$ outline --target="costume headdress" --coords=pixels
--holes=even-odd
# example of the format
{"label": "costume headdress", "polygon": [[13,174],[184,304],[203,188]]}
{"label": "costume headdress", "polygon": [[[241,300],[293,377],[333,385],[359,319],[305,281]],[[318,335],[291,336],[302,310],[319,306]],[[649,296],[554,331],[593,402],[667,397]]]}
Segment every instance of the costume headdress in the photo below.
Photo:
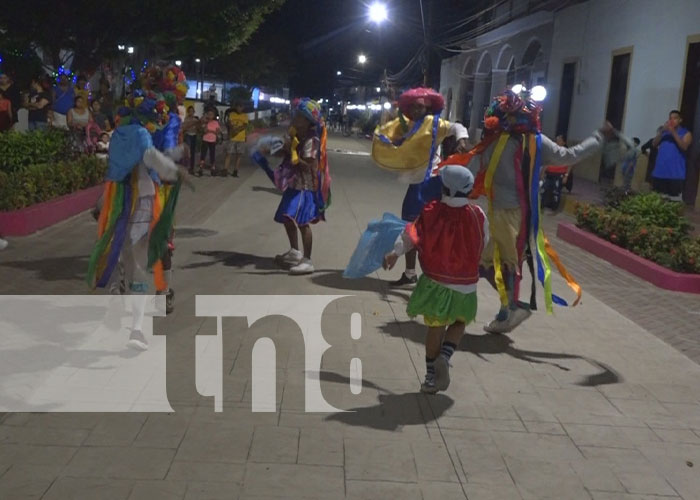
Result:
{"label": "costume headdress", "polygon": [[505,92],[495,97],[486,110],[484,117],[484,124],[487,132],[491,133],[499,131],[503,131],[522,134],[529,133],[537,133],[541,132],[540,119],[541,108],[539,104],[532,99],[527,91],[517,94],[510,89]]}

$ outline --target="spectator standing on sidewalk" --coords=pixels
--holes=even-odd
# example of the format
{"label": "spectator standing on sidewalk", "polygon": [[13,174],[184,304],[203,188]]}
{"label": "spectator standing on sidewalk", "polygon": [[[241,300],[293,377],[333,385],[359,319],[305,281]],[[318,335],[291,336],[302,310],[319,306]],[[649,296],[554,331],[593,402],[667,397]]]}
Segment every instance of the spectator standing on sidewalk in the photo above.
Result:
{"label": "spectator standing on sidewalk", "polygon": [[84,98],[86,106],[89,105],[91,96],[87,84],[87,78],[83,75],[79,75],[76,81],[76,85],[74,89],[75,96],[81,96]]}
{"label": "spectator standing on sidewalk", "polygon": [[622,163],[623,186],[626,192],[632,191],[631,190],[632,181],[636,167],[637,159],[641,153],[640,146],[640,138],[635,137],[631,140],[625,136],[619,135],[620,140],[625,145],[627,150],[623,156]]}
{"label": "spectator standing on sidewalk", "polygon": [[11,127],[13,127],[18,121],[18,111],[22,103],[21,95],[19,89],[10,76],[6,73],[0,73],[0,89],[4,94],[6,99],[8,99],[11,103],[12,122]]}
{"label": "spectator standing on sidewalk", "polygon": [[99,127],[101,131],[105,131],[107,132],[111,131],[111,126],[110,121],[106,114],[102,110],[102,106],[100,100],[96,99],[92,102],[91,108],[93,119]]}
{"label": "spectator standing on sidewalk", "polygon": [[52,125],[55,127],[64,128],[68,128],[67,120],[67,116],[70,110],[73,108],[75,100],[75,92],[69,81],[67,76],[64,74],[59,77],[58,85],[54,88],[53,109],[53,114]]}
{"label": "spectator standing on sidewalk", "polygon": [[12,104],[10,100],[6,97],[4,92],[0,89],[0,132],[4,132],[9,130],[13,127],[12,116],[13,118],[12,109]]}
{"label": "spectator standing on sidewalk", "polygon": [[29,99],[27,106],[29,111],[28,114],[28,128],[30,131],[35,130],[45,130],[48,126],[48,116],[51,109],[51,97],[48,85],[44,76],[37,76],[31,80]]}
{"label": "spectator standing on sidewalk", "polygon": [[249,119],[246,113],[244,113],[244,107],[241,102],[237,102],[233,111],[228,114],[227,121],[229,135],[229,139],[226,152],[224,170],[227,174],[229,169],[231,159],[232,155],[234,159],[233,177],[238,177],[238,173],[242,156],[246,153],[247,130]]}
{"label": "spectator standing on sidewalk", "polygon": [[662,126],[662,130],[653,141],[653,145],[659,148],[653,173],[653,189],[673,201],[682,201],[682,195],[686,173],[686,153],[692,143],[692,133],[682,126],[682,118],[679,110],[672,110],[669,114],[669,120]]}
{"label": "spectator standing on sidewalk", "polygon": [[[205,165],[205,157],[209,154],[211,176],[217,176],[216,161],[216,145],[223,137],[220,124],[216,118],[214,110],[210,109],[206,111],[201,123],[204,133],[202,139],[199,170],[196,175],[201,176]],[[221,175],[225,177],[225,170]]]}
{"label": "spectator standing on sidewalk", "polygon": [[187,107],[185,119],[183,121],[182,128],[184,137],[184,141],[189,151],[189,158],[188,171],[192,176],[194,173],[194,169],[197,140],[197,136],[201,127],[200,119],[196,116],[194,107],[191,105]]}

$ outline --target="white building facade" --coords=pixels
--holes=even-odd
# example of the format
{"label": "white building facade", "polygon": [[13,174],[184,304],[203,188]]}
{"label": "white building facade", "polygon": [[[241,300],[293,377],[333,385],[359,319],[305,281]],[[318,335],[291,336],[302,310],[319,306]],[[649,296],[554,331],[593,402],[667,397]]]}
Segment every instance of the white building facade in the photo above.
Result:
{"label": "white building facade", "polygon": [[[661,2],[653,0],[588,0],[551,12],[541,11],[519,19],[476,38],[466,52],[442,61],[441,87],[451,106],[446,112],[454,120],[467,120],[471,132],[478,133],[485,103],[512,82],[544,83],[548,91],[542,119],[543,131],[550,136],[562,133],[573,143],[580,141],[608,119],[628,137],[639,137],[643,143],[655,135],[657,127],[666,121],[670,110],[680,109],[687,127],[694,132],[694,145],[689,153],[685,201],[700,207],[698,192],[700,151],[700,0],[677,0]],[[595,181],[602,177],[599,157],[576,167],[577,175]],[[515,63],[515,75],[508,72],[510,57]],[[533,59],[534,43],[540,52]],[[471,99],[473,106],[464,105]]]}

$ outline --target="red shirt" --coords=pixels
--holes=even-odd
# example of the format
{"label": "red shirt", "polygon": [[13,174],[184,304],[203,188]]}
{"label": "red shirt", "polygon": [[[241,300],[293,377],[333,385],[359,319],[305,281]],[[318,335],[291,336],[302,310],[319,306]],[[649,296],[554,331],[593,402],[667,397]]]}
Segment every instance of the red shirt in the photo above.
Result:
{"label": "red shirt", "polygon": [[551,174],[565,175],[568,171],[568,167],[566,166],[548,166],[545,168],[545,172]]}
{"label": "red shirt", "polygon": [[427,204],[416,221],[408,226],[406,231],[418,252],[422,270],[429,277],[438,282],[464,285],[477,283],[479,279],[479,263],[484,246],[484,227],[485,215],[479,207],[468,204],[462,207],[452,207],[436,200]]}

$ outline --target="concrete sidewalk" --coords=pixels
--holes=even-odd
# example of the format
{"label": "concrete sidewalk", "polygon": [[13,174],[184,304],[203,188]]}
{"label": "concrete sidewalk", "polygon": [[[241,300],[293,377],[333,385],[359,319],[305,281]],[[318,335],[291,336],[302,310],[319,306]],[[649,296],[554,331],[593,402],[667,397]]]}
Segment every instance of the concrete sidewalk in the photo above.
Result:
{"label": "concrete sidewalk", "polygon": [[[407,292],[388,289],[385,281],[397,277],[401,269],[354,281],[343,280],[342,271],[368,221],[387,211],[398,212],[405,187],[360,155],[330,153],[334,196],[327,222],[314,227],[314,276],[292,277],[276,268],[273,257],[288,247],[283,228],[271,220],[279,199],[263,172],[245,168],[241,179],[196,179],[197,192],[185,194],[180,207],[176,257],[176,313],[155,323],[156,334],[168,336],[168,393],[174,414],[7,414],[0,424],[0,498],[89,499],[260,499],[264,498],[451,499],[552,499],[637,500],[657,498],[700,499],[700,366],[586,291],[581,307],[557,310],[552,318],[539,311],[511,336],[485,335],[481,329],[496,311],[498,295],[481,282],[477,322],[469,326],[459,351],[453,358],[452,383],[447,392],[427,397],[418,392],[424,372],[424,327],[405,316]],[[319,379],[327,403],[352,412],[308,413],[304,411],[304,350],[299,326],[284,316],[269,316],[247,327],[239,318],[223,321],[223,413],[214,413],[214,399],[197,394],[191,352],[195,336],[216,335],[216,320],[194,316],[194,295],[313,294],[351,296],[333,301],[323,315],[323,335],[331,347],[324,356]],[[2,293],[85,293],[81,280],[95,225],[86,215],[31,239],[13,241],[0,262]],[[276,412],[251,413],[251,352],[254,341],[267,335],[276,343]],[[349,391],[351,358],[362,360],[363,388],[358,396]],[[345,151],[367,151],[361,140],[332,138],[331,147]],[[353,312],[361,312],[361,339],[352,340],[350,324]],[[564,247],[565,261],[588,262],[581,251]],[[555,288],[565,294],[564,281],[555,277]],[[549,231],[555,247],[563,247]]]}

